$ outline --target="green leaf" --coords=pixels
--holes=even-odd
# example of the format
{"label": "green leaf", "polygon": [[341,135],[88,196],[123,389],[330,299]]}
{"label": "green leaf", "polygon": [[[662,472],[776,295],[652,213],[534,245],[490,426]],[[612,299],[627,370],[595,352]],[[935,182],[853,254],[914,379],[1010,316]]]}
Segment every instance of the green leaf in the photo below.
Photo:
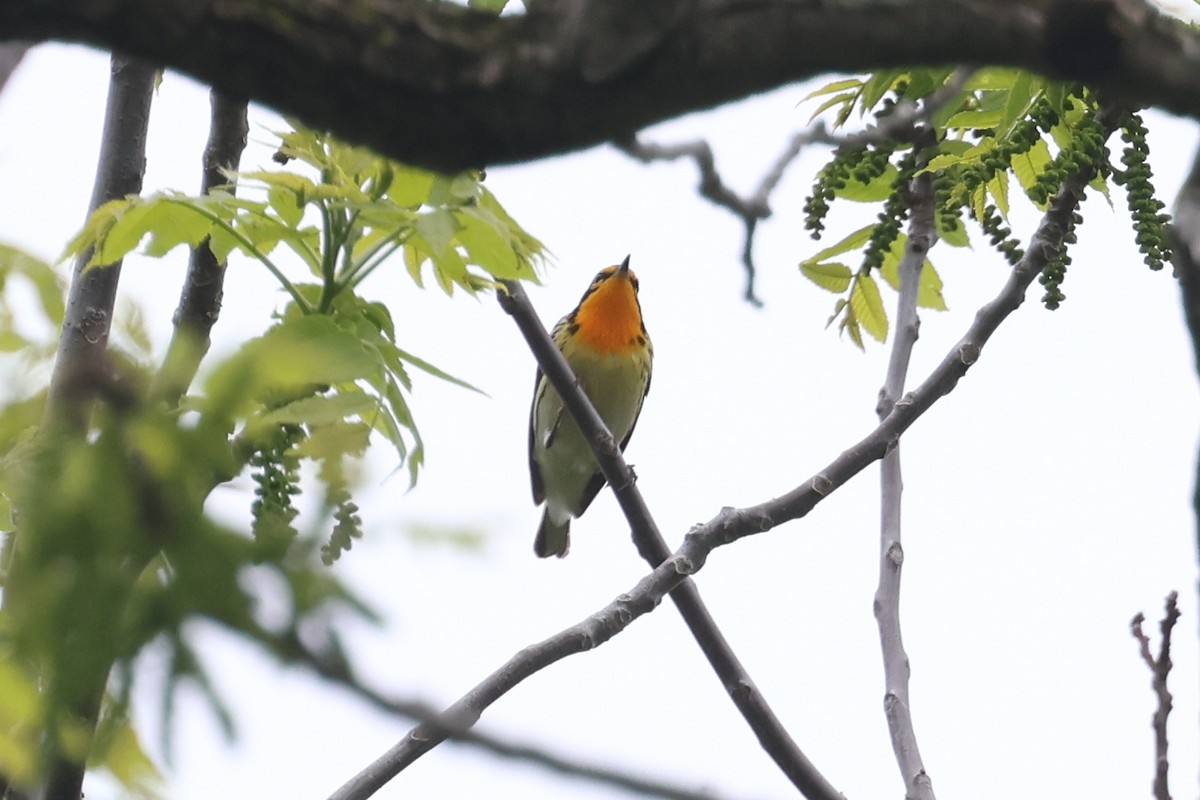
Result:
{"label": "green leaf", "polygon": [[814,98],[837,93],[845,90],[852,89],[856,90],[863,85],[863,81],[858,78],[849,78],[831,82],[811,92],[799,101],[802,103]]}
{"label": "green leaf", "polygon": [[393,181],[387,193],[389,199],[400,206],[411,209],[416,209],[427,202],[436,176],[428,171],[397,163],[393,165],[394,175]]}
{"label": "green leaf", "polygon": [[418,215],[415,222],[415,230],[429,246],[431,255],[436,258],[442,256],[448,249],[453,238],[460,228],[459,224],[454,215],[449,209],[439,208],[432,211]]}
{"label": "green leaf", "polygon": [[870,111],[894,85],[897,79],[905,74],[905,70],[901,69],[877,70],[864,84],[862,90],[861,109],[864,113]]}
{"label": "green leaf", "polygon": [[328,395],[316,395],[295,400],[264,414],[261,418],[262,422],[270,424],[291,424],[322,425],[343,421],[352,416],[368,419],[378,408],[378,399],[362,391],[347,391]]}
{"label": "green leaf", "polygon": [[1014,154],[1011,159],[1011,169],[1022,189],[1027,193],[1037,185],[1037,180],[1052,160],[1046,140],[1039,138],[1032,148],[1025,153]]}
{"label": "green leaf", "polygon": [[860,274],[855,280],[850,295],[849,302],[855,318],[870,335],[879,342],[885,341],[888,330],[888,319],[877,284],[871,276]]}
{"label": "green leaf", "polygon": [[939,214],[936,219],[937,230],[940,239],[950,246],[957,247],[970,247],[969,234],[961,218],[954,218],[952,227],[945,227],[945,221]]}
{"label": "green leaf", "polygon": [[953,115],[946,123],[946,128],[957,129],[986,129],[995,128],[1000,124],[1003,117],[1003,109],[994,110],[973,110],[961,111]]}
{"label": "green leaf", "polygon": [[1089,187],[1103,196],[1111,209],[1113,208],[1113,204],[1108,183],[1103,175],[1096,175],[1088,184]]}
{"label": "green leaf", "polygon": [[927,258],[923,264],[918,293],[918,306],[935,310],[946,311],[947,307],[942,291],[943,283],[932,262]]}
{"label": "green leaf", "polygon": [[1017,122],[1025,118],[1026,113],[1037,96],[1042,80],[1037,78],[1036,84],[1033,74],[1022,70],[1015,78],[1011,87],[1008,92],[1002,116],[998,126],[1001,131],[1007,134]]}
{"label": "green leaf", "polygon": [[[926,257],[923,264],[918,286],[917,306],[937,310],[947,310],[942,292],[943,283],[931,261]],[[885,255],[879,271],[880,276],[895,290],[899,292],[899,265],[904,255],[908,237],[901,233]]]}
{"label": "green leaf", "polygon": [[454,216],[459,226],[455,238],[466,250],[471,262],[483,268],[496,277],[504,279],[516,279],[529,276],[529,271],[522,269],[505,230],[499,220],[485,210],[475,207],[466,207],[457,211]]}
{"label": "green leaf", "polygon": [[972,145],[965,142],[945,141],[939,145],[940,154],[934,156],[919,173],[944,170],[956,166],[978,163],[982,157],[996,146],[996,140],[989,136]]}
{"label": "green leaf", "polygon": [[1020,69],[1008,67],[988,67],[975,71],[967,81],[965,88],[972,91],[983,90],[998,90],[1009,89],[1022,73]]}
{"label": "green leaf", "polygon": [[[410,364],[427,373],[440,379],[469,390],[487,396],[487,393],[471,384],[444,371],[430,363],[404,350],[393,345],[390,349],[398,359]],[[395,370],[402,374],[404,370]]]}
{"label": "green leaf", "polygon": [[828,291],[841,294],[848,288],[851,282],[852,274],[850,267],[844,264],[830,262],[816,263],[802,262],[800,266],[801,273],[818,286]]}
{"label": "green leaf", "polygon": [[471,8],[499,15],[504,9],[507,4],[508,0],[469,0],[468,5]]}
{"label": "green leaf", "polygon": [[824,249],[802,262],[802,264],[815,264],[826,260],[833,256],[840,255],[862,246],[869,240],[875,227],[874,222],[849,234],[838,242]]}
{"label": "green leaf", "polygon": [[248,388],[251,393],[267,390],[287,392],[314,385],[334,385],[369,379],[383,374],[379,357],[356,336],[338,326],[334,320],[324,315],[288,317],[262,335],[245,343],[237,357],[215,372],[209,382],[215,384],[231,381],[245,383],[247,375],[253,375],[253,381]]}
{"label": "green leaf", "polygon": [[987,184],[988,191],[994,199],[997,208],[1003,218],[1007,221],[1009,208],[1008,197],[1008,175],[1007,171],[998,171]]}
{"label": "green leaf", "polygon": [[848,179],[845,186],[835,191],[836,196],[850,201],[871,203],[880,202],[891,196],[898,172],[894,164],[889,163],[882,174],[873,178],[869,183],[864,183],[853,177]]}
{"label": "green leaf", "polygon": [[9,272],[22,275],[33,285],[43,312],[49,321],[56,326],[61,325],[63,319],[65,306],[63,282],[50,264],[22,250],[11,246],[0,244],[0,276],[6,276]]}
{"label": "green leaf", "polygon": [[839,331],[847,334],[855,345],[861,350],[865,350],[860,323],[851,308],[847,307],[839,327]]}
{"label": "green leaf", "polygon": [[827,99],[820,104],[813,112],[810,116],[809,121],[810,123],[823,113],[832,107],[840,105],[844,108],[852,105],[855,100],[858,96],[858,92],[846,92]]}
{"label": "green leaf", "polygon": [[297,227],[303,218],[304,214],[304,206],[299,192],[277,185],[271,185],[268,191],[268,202],[270,206],[276,213],[283,224],[293,228]]}

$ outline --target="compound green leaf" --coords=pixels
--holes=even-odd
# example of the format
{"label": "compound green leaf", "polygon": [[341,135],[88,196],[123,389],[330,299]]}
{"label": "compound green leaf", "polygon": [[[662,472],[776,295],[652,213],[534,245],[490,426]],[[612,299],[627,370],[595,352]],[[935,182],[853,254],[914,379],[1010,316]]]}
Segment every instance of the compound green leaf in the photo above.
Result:
{"label": "compound green leaf", "polygon": [[855,318],[866,332],[879,342],[885,341],[888,330],[888,319],[877,284],[871,276],[860,274],[855,280],[850,295],[849,302]]}
{"label": "compound green leaf", "polygon": [[841,294],[849,287],[852,277],[852,272],[849,266],[841,263],[827,262],[814,263],[802,262],[800,268],[803,275],[818,286],[828,291]]}

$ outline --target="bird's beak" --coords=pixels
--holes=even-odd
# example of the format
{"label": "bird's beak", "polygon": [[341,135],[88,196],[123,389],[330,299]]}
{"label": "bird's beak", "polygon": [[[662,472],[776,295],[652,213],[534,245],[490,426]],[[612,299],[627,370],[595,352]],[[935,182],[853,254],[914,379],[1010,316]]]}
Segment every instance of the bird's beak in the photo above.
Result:
{"label": "bird's beak", "polygon": [[621,264],[618,270],[618,274],[624,275],[629,272],[630,264],[630,257],[631,256],[627,255]]}

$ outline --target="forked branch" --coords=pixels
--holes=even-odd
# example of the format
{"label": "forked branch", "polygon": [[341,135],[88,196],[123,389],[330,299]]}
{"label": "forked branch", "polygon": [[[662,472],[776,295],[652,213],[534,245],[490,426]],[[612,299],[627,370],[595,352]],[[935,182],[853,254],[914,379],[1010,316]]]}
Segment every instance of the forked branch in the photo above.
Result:
{"label": "forked branch", "polygon": [[1173,628],[1181,615],[1177,604],[1178,594],[1174,590],[1166,598],[1163,618],[1160,622],[1160,645],[1157,657],[1152,655],[1149,638],[1143,631],[1144,616],[1140,611],[1131,622],[1131,633],[1139,643],[1141,657],[1152,673],[1152,684],[1157,703],[1152,722],[1155,738],[1155,773],[1153,788],[1155,800],[1171,800],[1168,782],[1169,772],[1167,724],[1173,705],[1173,698],[1168,688],[1168,678],[1173,665],[1170,651]]}

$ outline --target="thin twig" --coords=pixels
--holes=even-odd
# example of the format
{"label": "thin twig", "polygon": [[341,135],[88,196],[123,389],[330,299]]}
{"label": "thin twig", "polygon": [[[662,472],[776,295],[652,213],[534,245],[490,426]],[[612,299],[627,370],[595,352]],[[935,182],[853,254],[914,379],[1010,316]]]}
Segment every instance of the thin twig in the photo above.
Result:
{"label": "thin twig", "polygon": [[862,131],[849,134],[832,134],[821,120],[808,129],[796,133],[760,180],[756,189],[751,195],[741,196],[727,185],[717,169],[713,152],[708,142],[701,140],[665,145],[645,142],[634,136],[613,143],[618,149],[642,163],[688,158],[695,162],[700,176],[699,194],[714,204],[730,211],[741,221],[744,228],[742,263],[747,275],[743,298],[756,307],[763,305],[755,291],[757,268],[753,259],[753,244],[757,223],[771,216],[770,198],[789,166],[808,145],[819,144],[841,147],[859,146],[887,141],[915,141],[922,125],[938,111],[958,96],[974,72],[973,68],[959,67],[950,75],[942,86],[920,101],[904,100],[896,104],[890,113]]}
{"label": "thin twig", "polygon": [[[980,309],[966,333],[918,388],[901,399],[882,423],[806,481],[782,496],[752,507],[723,509],[709,522],[693,527],[677,550],[638,583],[595,614],[540,643],[524,648],[442,713],[456,731],[470,727],[490,705],[528,677],[563,658],[595,648],[625,629],[637,618],[653,610],[666,595],[702,568],[710,553],[718,547],[807,515],[820,501],[883,455],[908,428],[942,397],[950,393],[973,364],[999,325],[1023,303],[1027,290],[1049,260],[1063,247],[1068,225],[1094,172],[1087,168],[1065,180],[1046,211],[1023,258],[1015,265],[997,297]],[[365,800],[411,763],[448,737],[438,725],[421,725],[331,796],[331,800]],[[624,510],[632,473],[609,474],[605,472]],[[542,369],[565,368],[565,361],[547,357]],[[1101,114],[1101,125],[1111,131],[1110,115]],[[612,452],[618,450],[608,436]]]}
{"label": "thin twig", "polygon": [[[901,520],[903,486],[899,442],[883,457],[881,465],[881,500],[880,573],[874,606],[880,637],[885,679],[884,708],[895,756],[904,782],[906,800],[935,800],[932,785],[921,758],[912,719],[909,695],[910,663],[903,644],[899,609],[901,574],[904,557]],[[936,242],[935,208],[931,176],[924,173],[913,180],[909,203],[911,215],[905,252],[898,266],[899,290],[894,338],[884,385],[880,392],[877,413],[881,421],[886,419],[903,393],[910,359],[919,331],[917,304],[921,275],[927,252]]]}
{"label": "thin twig", "polygon": [[[209,346],[211,330],[219,315],[222,299],[225,264],[217,260],[207,240],[192,249],[187,273],[174,319],[174,332],[161,368],[151,391],[151,395],[174,405],[190,385]],[[233,174],[237,169],[248,137],[247,104],[245,100],[227,98],[214,90],[210,95],[211,109],[209,138],[204,152],[201,194],[207,194],[220,185],[232,194],[235,189]]]}
{"label": "thin twig", "polygon": [[1179,594],[1173,590],[1166,598],[1164,616],[1160,623],[1160,643],[1158,656],[1154,657],[1151,652],[1149,639],[1142,628],[1145,618],[1141,612],[1135,615],[1130,625],[1132,634],[1139,643],[1141,657],[1152,672],[1152,684],[1157,700],[1157,706],[1152,718],[1152,725],[1155,736],[1155,773],[1153,788],[1155,800],[1171,800],[1168,782],[1169,773],[1167,723],[1173,704],[1173,698],[1168,689],[1168,677],[1173,665],[1170,653],[1172,631],[1180,615],[1177,604]]}
{"label": "thin twig", "polygon": [[[48,393],[46,419],[50,423],[61,422],[76,430],[86,425],[86,402],[95,385],[108,382],[104,364],[120,272],[121,259],[101,268],[86,268],[93,252],[90,248],[78,256],[69,292],[64,322]],[[145,147],[151,100],[158,73],[157,67],[114,54],[111,65],[111,78],[95,185],[89,209],[94,210],[106,202],[140,192],[145,168]]]}

